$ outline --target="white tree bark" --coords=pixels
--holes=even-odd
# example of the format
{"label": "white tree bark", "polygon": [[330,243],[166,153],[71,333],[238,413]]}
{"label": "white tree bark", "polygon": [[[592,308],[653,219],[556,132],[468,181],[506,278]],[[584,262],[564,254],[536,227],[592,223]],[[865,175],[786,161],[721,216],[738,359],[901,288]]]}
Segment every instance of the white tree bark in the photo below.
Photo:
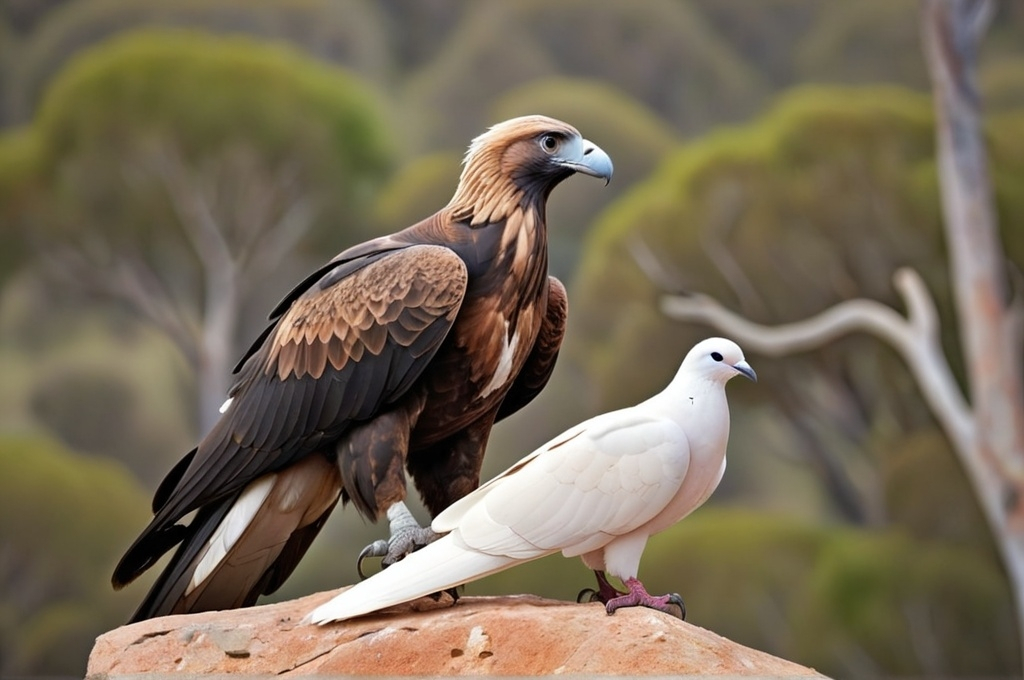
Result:
{"label": "white tree bark", "polygon": [[1021,357],[1024,346],[1014,308],[1020,302],[1011,300],[1005,254],[1001,246],[983,137],[976,74],[977,42],[994,9],[990,0],[925,0],[922,13],[923,44],[933,87],[941,193],[951,277],[975,423],[975,435],[970,448],[960,452],[1000,548],[1016,599],[1019,640],[1024,654],[1024,376]]}

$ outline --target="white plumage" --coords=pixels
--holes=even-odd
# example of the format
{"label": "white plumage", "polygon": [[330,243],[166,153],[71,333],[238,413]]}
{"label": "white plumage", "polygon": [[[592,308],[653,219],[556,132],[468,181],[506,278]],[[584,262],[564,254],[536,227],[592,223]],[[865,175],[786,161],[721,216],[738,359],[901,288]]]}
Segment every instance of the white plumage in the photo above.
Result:
{"label": "white plumage", "polygon": [[[663,391],[635,406],[597,416],[564,432],[435,517],[431,529],[446,535],[314,610],[308,619],[319,624],[351,618],[476,580],[519,563],[560,551],[567,557],[577,556],[598,573],[602,601],[608,602],[608,609],[639,604],[663,608],[669,598],[650,597],[636,578],[642,553],[649,537],[675,523],[701,505],[716,488],[724,472],[729,419],[724,383],[737,374],[757,379],[738,346],[729,340],[714,337],[697,344],[687,355],[673,380]],[[629,593],[615,592],[603,577],[606,570],[629,586]]]}
{"label": "white plumage", "polygon": [[274,486],[277,474],[269,474],[249,484],[221,522],[207,543],[205,551],[194,572],[186,593],[189,593],[205,581],[215,571],[250,525],[253,519],[263,506]]}

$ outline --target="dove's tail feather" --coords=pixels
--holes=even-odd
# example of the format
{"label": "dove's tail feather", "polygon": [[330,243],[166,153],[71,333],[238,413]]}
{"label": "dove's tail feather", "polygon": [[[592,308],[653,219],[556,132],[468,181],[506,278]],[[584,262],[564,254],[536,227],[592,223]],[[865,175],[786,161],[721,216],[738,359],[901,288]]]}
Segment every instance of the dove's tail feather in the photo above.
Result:
{"label": "dove's tail feather", "polygon": [[353,586],[313,611],[308,620],[320,624],[352,618],[416,599],[479,579],[524,561],[513,557],[489,555],[459,545],[453,535],[447,535],[411,554],[372,577]]}

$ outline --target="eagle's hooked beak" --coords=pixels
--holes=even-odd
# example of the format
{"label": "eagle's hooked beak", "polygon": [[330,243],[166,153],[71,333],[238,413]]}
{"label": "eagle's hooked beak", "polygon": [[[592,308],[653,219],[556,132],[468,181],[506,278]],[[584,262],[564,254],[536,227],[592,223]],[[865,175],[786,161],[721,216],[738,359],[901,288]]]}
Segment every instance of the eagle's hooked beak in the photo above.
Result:
{"label": "eagle's hooked beak", "polygon": [[757,377],[754,369],[744,360],[742,360],[733,365],[734,369],[741,374],[754,382],[757,382]]}
{"label": "eagle's hooked beak", "polygon": [[595,144],[585,139],[577,138],[564,145],[560,153],[554,160],[561,165],[577,172],[604,179],[606,185],[610,182],[613,172],[613,164],[608,154]]}

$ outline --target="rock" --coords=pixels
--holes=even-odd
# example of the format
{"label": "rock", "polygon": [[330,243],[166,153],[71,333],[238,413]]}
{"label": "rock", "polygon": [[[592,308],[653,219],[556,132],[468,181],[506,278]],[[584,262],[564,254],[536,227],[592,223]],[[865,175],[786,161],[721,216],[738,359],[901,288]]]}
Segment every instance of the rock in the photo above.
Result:
{"label": "rock", "polygon": [[99,637],[88,661],[88,680],[111,679],[132,674],[163,673],[262,675],[448,675],[481,674],[514,676],[560,674],[788,677],[823,677],[815,671],[732,642],[709,631],[649,609],[624,609],[608,617],[600,604],[577,604],[526,596],[498,597],[464,597],[453,607],[449,598],[437,603],[428,598],[356,620],[324,626],[304,625],[302,618],[337,592],[326,592],[291,601],[245,609],[165,617],[123,626]]}

